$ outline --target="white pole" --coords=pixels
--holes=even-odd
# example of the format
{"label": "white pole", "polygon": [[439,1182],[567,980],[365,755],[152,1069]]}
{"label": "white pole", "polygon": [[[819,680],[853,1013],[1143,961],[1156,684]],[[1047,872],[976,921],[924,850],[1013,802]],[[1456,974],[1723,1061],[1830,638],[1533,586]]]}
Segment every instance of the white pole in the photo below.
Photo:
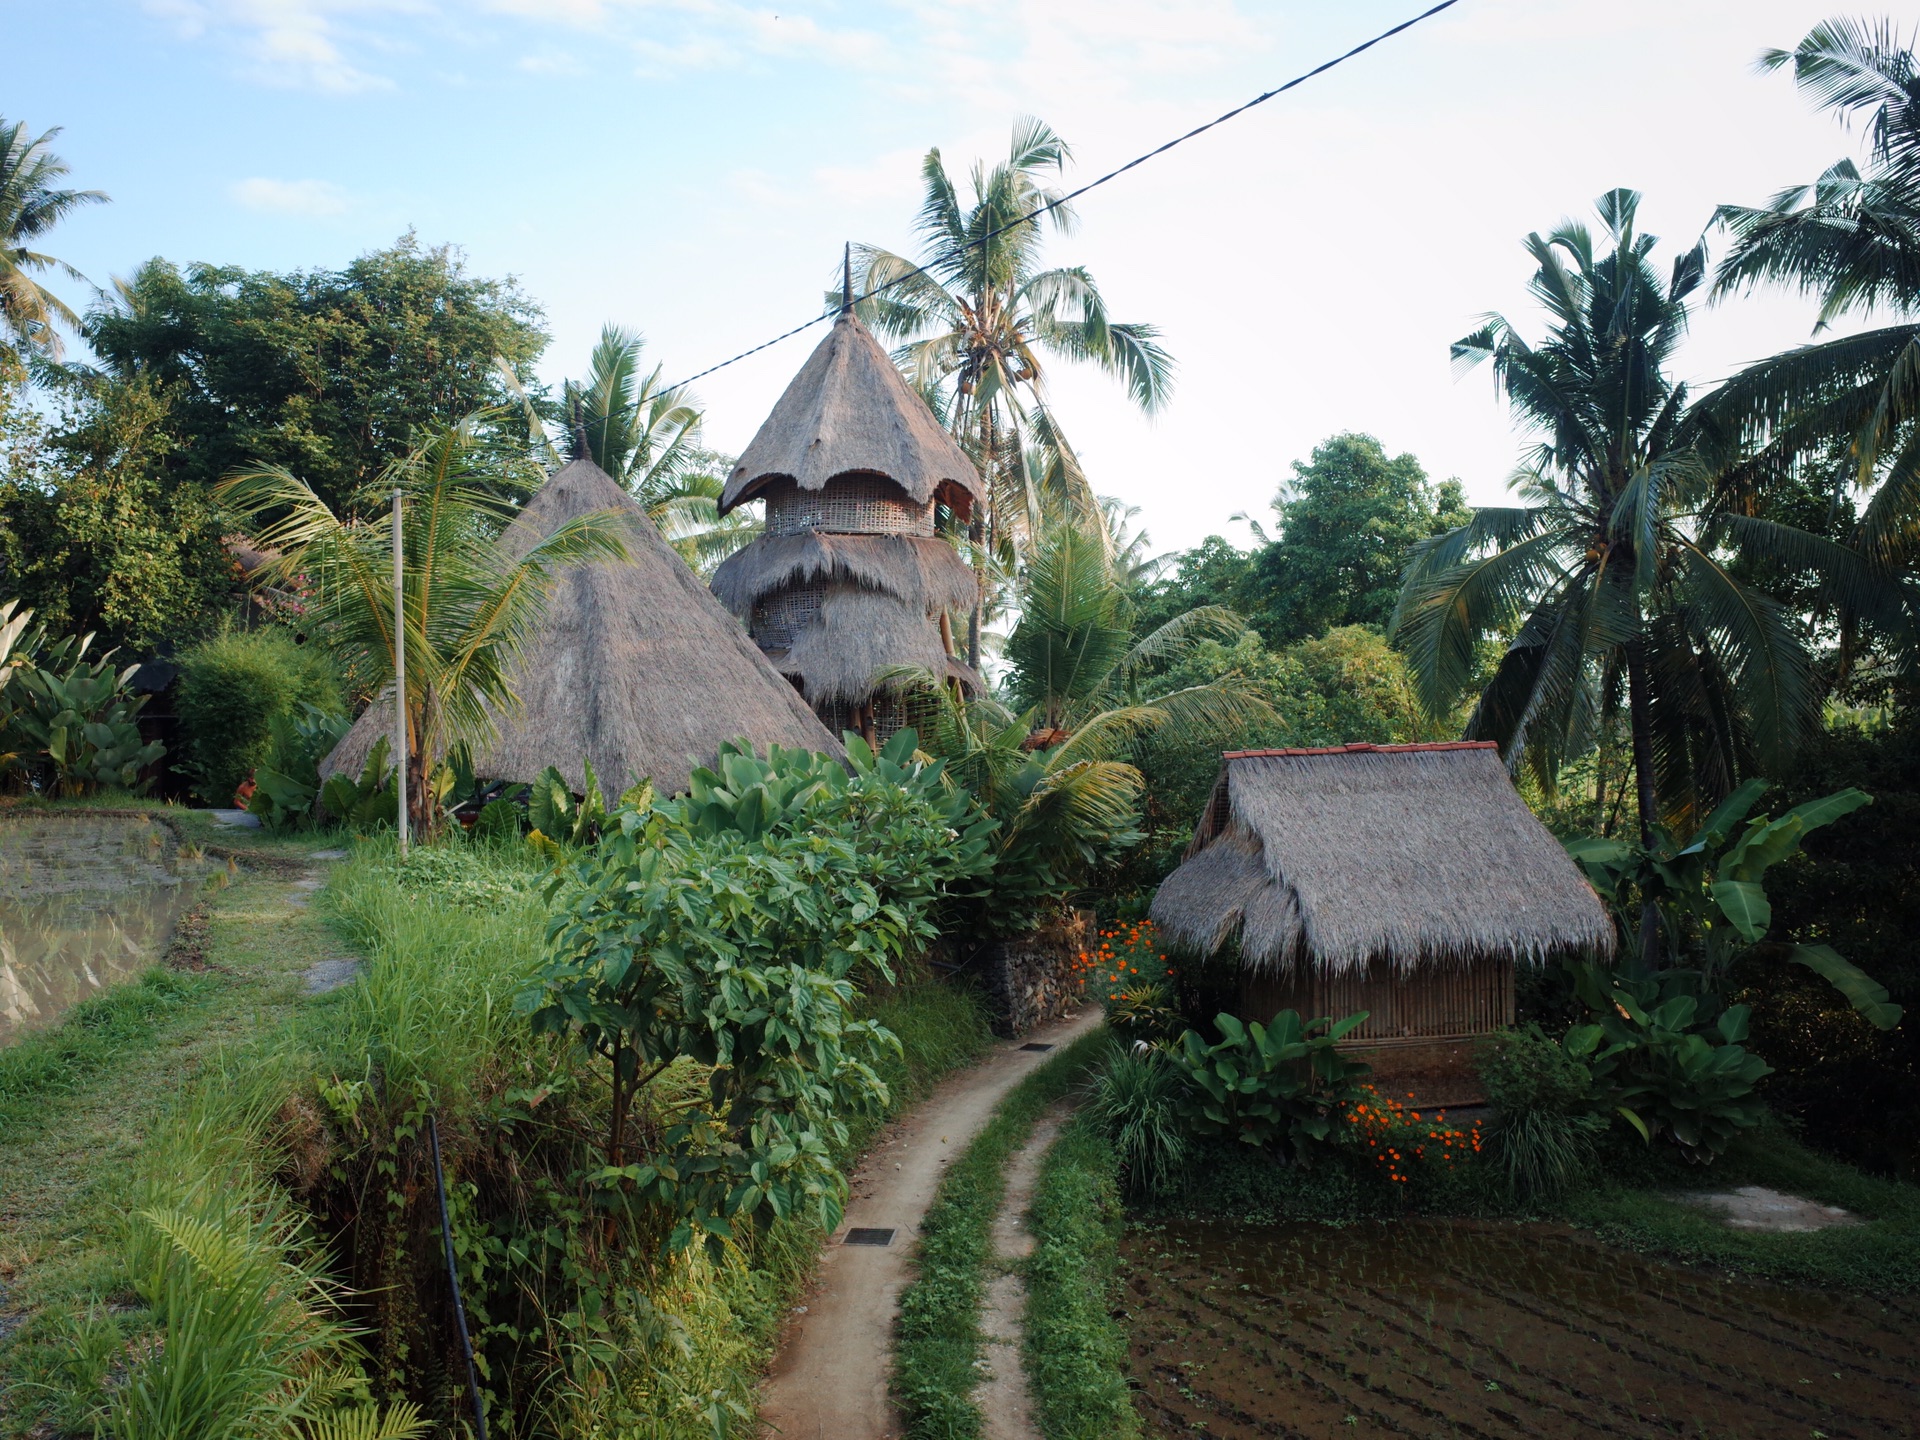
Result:
{"label": "white pole", "polygon": [[407,799],[407,769],[408,741],[404,641],[403,549],[402,526],[402,491],[395,488],[392,497],[392,527],[394,615],[395,699],[394,745],[396,760],[397,816],[398,852],[403,859],[407,856],[409,840],[409,819]]}

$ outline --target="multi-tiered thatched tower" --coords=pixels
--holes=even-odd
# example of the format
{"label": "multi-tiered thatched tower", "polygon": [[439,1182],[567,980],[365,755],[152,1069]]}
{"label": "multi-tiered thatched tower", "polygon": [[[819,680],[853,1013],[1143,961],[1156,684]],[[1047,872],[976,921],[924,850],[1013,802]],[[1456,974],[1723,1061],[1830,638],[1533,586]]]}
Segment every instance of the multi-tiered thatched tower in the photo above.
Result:
{"label": "multi-tiered thatched tower", "polygon": [[913,667],[975,691],[980,679],[953,654],[951,615],[974,604],[975,578],[949,542],[936,533],[936,511],[943,507],[964,524],[983,491],[976,469],[861,322],[846,310],[789,386],[732,471],[719,505],[723,514],[756,497],[766,502],[765,534],[719,566],[712,589],[831,730],[883,739],[912,719],[910,693],[885,678],[896,667]]}

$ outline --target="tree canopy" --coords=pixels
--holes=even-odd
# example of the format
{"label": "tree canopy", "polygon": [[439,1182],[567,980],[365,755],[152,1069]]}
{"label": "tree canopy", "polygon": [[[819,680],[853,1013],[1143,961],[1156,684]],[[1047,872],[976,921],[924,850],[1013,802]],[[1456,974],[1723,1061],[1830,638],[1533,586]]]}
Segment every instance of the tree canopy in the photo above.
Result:
{"label": "tree canopy", "polygon": [[118,379],[147,378],[167,394],[176,448],[168,464],[173,482],[212,485],[238,466],[280,464],[300,474],[329,508],[356,511],[385,466],[405,456],[438,424],[515,398],[495,362],[503,359],[523,385],[547,340],[541,311],[512,281],[471,276],[457,249],[423,246],[410,234],[341,268],[279,274],[225,266],[148,261],[86,317],[85,334],[108,374]]}

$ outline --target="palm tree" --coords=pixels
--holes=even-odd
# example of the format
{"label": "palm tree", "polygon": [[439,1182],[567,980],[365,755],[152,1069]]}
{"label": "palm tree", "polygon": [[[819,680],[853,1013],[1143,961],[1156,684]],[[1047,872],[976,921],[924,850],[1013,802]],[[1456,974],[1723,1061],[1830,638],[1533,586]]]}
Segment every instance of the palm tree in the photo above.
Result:
{"label": "palm tree", "polygon": [[1857,562],[1843,547],[1752,515],[1742,472],[1727,465],[1688,421],[1686,388],[1667,374],[1707,264],[1702,245],[1678,257],[1664,281],[1650,259],[1656,240],[1635,230],[1638,194],[1622,188],[1597,202],[1609,249],[1597,251],[1587,227],[1570,221],[1525,243],[1537,266],[1530,288],[1551,317],[1547,338],[1535,347],[1499,315],[1452,347],[1458,365],[1491,361],[1497,385],[1523,426],[1543,437],[1512,480],[1523,504],[1478,510],[1468,524],[1420,545],[1408,567],[1393,625],[1428,709],[1444,716],[1474,684],[1481,642],[1499,642],[1504,650],[1465,727],[1468,737],[1496,740],[1511,767],[1527,764],[1550,789],[1561,764],[1583,752],[1624,703],[1643,840],[1663,814],[1671,820],[1729,790],[1754,756],[1771,765],[1785,759],[1816,715],[1810,660],[1792,615],[1736,573],[1735,558],[1781,560],[1844,585],[1860,585]]}
{"label": "palm tree", "polygon": [[1765,207],[1722,206],[1716,218],[1731,231],[1735,244],[1715,274],[1716,299],[1766,284],[1783,284],[1821,301],[1816,332],[1845,316],[1890,310],[1900,323],[1795,349],[1750,367],[1700,403],[1702,410],[1730,434],[1758,448],[1754,467],[1765,473],[1814,472],[1840,496],[1850,487],[1875,489],[1856,526],[1853,542],[1878,570],[1894,573],[1905,569],[1920,522],[1920,67],[1891,24],[1841,20],[1817,25],[1794,51],[1767,51],[1760,62],[1767,68],[1791,67],[1800,90],[1846,121],[1864,114],[1870,143],[1866,173],[1851,160],[1839,160],[1812,185],[1783,190]]}
{"label": "palm tree", "polygon": [[[758,527],[749,514],[720,517],[717,507],[731,460],[702,444],[704,413],[693,395],[662,386],[663,367],[656,363],[649,372],[644,365],[645,338],[638,332],[607,323],[591,355],[586,379],[563,385],[562,410],[570,450],[589,458],[640,501],[665,537],[692,566],[705,572],[753,537]],[[551,441],[534,405],[506,364],[497,368],[524,405],[534,443],[558,467],[562,452]]]}
{"label": "palm tree", "polygon": [[[971,533],[984,602],[988,560],[1002,540],[1038,532],[1048,506],[1097,522],[1097,503],[1047,399],[1045,355],[1094,363],[1121,380],[1143,413],[1155,413],[1169,395],[1172,366],[1151,325],[1112,322],[1099,288],[1084,267],[1039,268],[1044,207],[1061,198],[1045,181],[1070,159],[1070,148],[1044,123],[1027,117],[1016,124],[1008,157],[990,169],[976,165],[971,176],[972,204],[964,207],[937,148],[928,152],[922,167],[924,198],[917,227],[929,250],[923,265],[874,246],[856,246],[858,316],[877,332],[903,342],[895,353],[905,375],[931,402],[983,469],[988,500]],[[1063,235],[1075,224],[1071,207],[1059,203],[1044,217]],[[969,662],[979,666],[980,607],[977,603],[969,627]],[[1027,464],[1029,445],[1039,450],[1043,464]]]}
{"label": "palm tree", "polygon": [[[409,817],[424,834],[439,822],[429,786],[453,743],[490,735],[495,712],[516,702],[506,675],[544,614],[548,594],[559,568],[576,562],[627,557],[615,523],[609,517],[584,516],[562,527],[514,561],[495,542],[515,512],[498,498],[500,480],[482,429],[492,417],[480,411],[438,432],[386,470],[381,484],[401,493]],[[313,592],[313,622],[351,674],[375,690],[391,689],[396,669],[393,618],[393,561],[390,520],[342,520],[285,467],[263,466],[233,474],[215,491],[243,516],[263,522],[255,541],[276,559],[256,575],[266,584],[299,578]]]}
{"label": "palm tree", "polygon": [[57,127],[29,140],[24,122],[7,123],[0,116],[0,322],[16,344],[0,343],[0,358],[19,364],[19,348],[57,361],[64,350],[54,324],[79,325],[75,313],[34,278],[34,272],[56,269],[79,281],[85,278],[69,264],[28,247],[80,205],[106,202],[105,193],[52,188],[55,182],[69,174],[69,167],[47,147],[60,132]]}

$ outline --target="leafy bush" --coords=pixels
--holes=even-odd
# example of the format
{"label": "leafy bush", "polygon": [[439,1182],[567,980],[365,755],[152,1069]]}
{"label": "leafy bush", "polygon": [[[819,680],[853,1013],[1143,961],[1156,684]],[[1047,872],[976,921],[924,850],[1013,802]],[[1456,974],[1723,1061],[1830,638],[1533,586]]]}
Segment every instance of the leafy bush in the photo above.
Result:
{"label": "leafy bush", "polygon": [[1589,1059],[1593,1077],[1622,1116],[1648,1139],[1666,1133],[1688,1159],[1706,1162],[1718,1155],[1738,1132],[1758,1124],[1766,1111],[1754,1088],[1771,1069],[1742,1045],[1748,1030],[1748,1007],[1730,1006],[1709,1026],[1699,1024],[1700,997],[1688,991],[1689,977],[1674,972],[1658,979],[1636,980],[1613,977],[1610,987],[1590,970],[1581,977],[1582,994],[1595,1015],[1595,1023],[1573,1028],[1565,1042],[1570,1056]]}
{"label": "leafy bush", "polygon": [[1162,1050],[1116,1043],[1093,1081],[1086,1112],[1111,1142],[1125,1188],[1137,1196],[1170,1194],[1179,1184],[1188,1150],[1186,1125],[1180,1110],[1187,1082],[1179,1067]]}
{"label": "leafy bush", "polygon": [[1470,1121],[1464,1130],[1448,1120],[1444,1109],[1423,1113],[1364,1084],[1344,1111],[1339,1139],[1393,1186],[1411,1186],[1417,1176],[1431,1180],[1470,1160],[1482,1150],[1481,1126]]}
{"label": "leafy bush", "polygon": [[347,717],[329,713],[307,702],[300,702],[300,714],[278,716],[273,719],[270,744],[264,761],[254,772],[256,788],[246,803],[247,811],[258,816],[269,831],[278,831],[304,827],[315,820],[315,803],[321,787],[318,766],[351,726]]}
{"label": "leafy bush", "polygon": [[1595,1138],[1606,1126],[1594,1110],[1598,1100],[1588,1066],[1533,1024],[1488,1036],[1477,1049],[1476,1066],[1489,1104],[1496,1113],[1486,1135],[1490,1157],[1504,1176],[1511,1197],[1521,1202],[1552,1197],[1570,1188],[1591,1165]]}
{"label": "leafy bush", "polygon": [[9,678],[22,703],[11,719],[35,757],[30,763],[57,794],[85,794],[104,784],[131,789],[140,787],[139,772],[166,753],[161,742],[142,742],[136,718],[148,697],[133,695],[130,686],[135,666],[114,670],[111,650],[89,661],[90,635],[41,644],[35,662],[17,668]]}
{"label": "leafy bush", "polygon": [[240,784],[269,757],[275,720],[294,716],[302,702],[333,714],[344,709],[338,680],[325,653],[316,645],[300,645],[286,629],[274,626],[250,631],[230,630],[197,644],[180,654],[176,711],[186,738],[183,770],[201,797],[214,804],[228,804]]}
{"label": "leafy bush", "polygon": [[1175,1107],[1190,1132],[1198,1136],[1229,1136],[1254,1147],[1290,1151],[1296,1160],[1307,1160],[1311,1143],[1328,1139],[1336,1111],[1358,1097],[1358,1079],[1371,1067],[1340,1057],[1334,1046],[1366,1020],[1366,1011],[1336,1022],[1325,1018],[1304,1022],[1296,1011],[1282,1009],[1269,1024],[1244,1023],[1230,1014],[1220,1013],[1215,1022],[1224,1039],[1210,1046],[1191,1029],[1166,1054],[1188,1082]]}
{"label": "leafy bush", "polygon": [[319,803],[325,814],[336,822],[358,830],[365,830],[377,825],[396,825],[398,813],[398,796],[387,762],[390,741],[383,734],[374,742],[359,778],[340,773],[329,776],[319,791]]}
{"label": "leafy bush", "polygon": [[[827,760],[779,750],[763,761],[733,746],[723,750],[717,771],[696,771],[686,800],[619,812],[596,851],[568,867],[562,902],[549,930],[550,959],[519,1002],[537,1029],[572,1036],[609,1065],[613,1106],[603,1166],[586,1178],[600,1204],[616,1214],[653,1206],[677,1220],[668,1241],[673,1249],[759,1230],[778,1218],[803,1217],[830,1229],[839,1219],[846,1184],[832,1157],[848,1142],[846,1115],[884,1103],[887,1095],[873,1065],[899,1042],[875,1022],[852,1019],[856,977],[892,980],[894,962],[935,936],[926,912],[945,884],[978,873],[987,864],[983,824],[960,831],[970,806],[943,786],[939,765],[913,761],[915,736],[907,730],[877,755],[855,738],[848,746],[854,776]],[[711,1070],[706,1104],[675,1106],[629,1157],[629,1116],[683,1058]]]}

